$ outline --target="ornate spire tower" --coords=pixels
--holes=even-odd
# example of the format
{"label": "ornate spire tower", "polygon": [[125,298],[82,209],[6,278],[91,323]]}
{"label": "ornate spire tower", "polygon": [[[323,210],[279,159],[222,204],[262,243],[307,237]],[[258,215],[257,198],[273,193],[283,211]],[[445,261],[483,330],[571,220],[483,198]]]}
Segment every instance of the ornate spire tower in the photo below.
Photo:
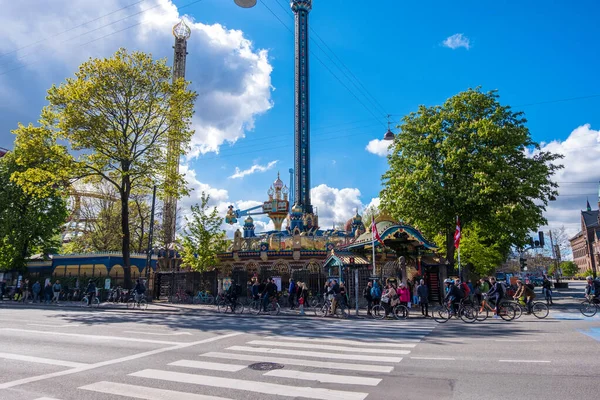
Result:
{"label": "ornate spire tower", "polygon": [[[191,30],[182,19],[179,23],[174,26],[172,32],[175,38],[173,66],[173,82],[180,78],[185,78],[185,73],[187,50],[187,41],[191,35]],[[177,186],[177,176],[179,172],[180,144],[175,134],[169,136],[167,154],[167,173],[166,177],[168,186],[173,187]],[[168,246],[175,241],[176,233],[176,220],[177,200],[176,196],[168,195],[165,200],[164,207],[164,224],[165,244]]]}
{"label": "ornate spire tower", "polygon": [[296,206],[306,214],[313,214],[313,209],[310,196],[310,128],[309,85],[309,26],[308,22],[309,14],[312,8],[312,0],[291,0],[291,8],[295,15],[295,120],[294,131],[295,151],[294,164],[295,178],[293,194]]}

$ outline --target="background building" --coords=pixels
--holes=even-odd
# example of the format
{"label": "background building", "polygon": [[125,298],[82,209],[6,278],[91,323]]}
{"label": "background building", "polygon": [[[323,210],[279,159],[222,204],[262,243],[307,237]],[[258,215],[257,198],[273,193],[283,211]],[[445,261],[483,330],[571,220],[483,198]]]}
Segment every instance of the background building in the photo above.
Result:
{"label": "background building", "polygon": [[[597,267],[600,262],[600,215],[599,210],[592,210],[588,201],[586,210],[581,212],[581,231],[569,240],[571,245],[573,256],[573,260],[579,268],[580,273],[590,270],[595,274]],[[600,194],[599,192],[598,205],[600,209]]]}

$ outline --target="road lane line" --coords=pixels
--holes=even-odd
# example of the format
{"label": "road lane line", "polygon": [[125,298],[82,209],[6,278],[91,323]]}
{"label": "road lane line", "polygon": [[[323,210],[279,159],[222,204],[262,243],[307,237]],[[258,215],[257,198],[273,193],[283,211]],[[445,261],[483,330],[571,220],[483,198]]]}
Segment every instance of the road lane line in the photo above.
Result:
{"label": "road lane line", "polygon": [[35,363],[74,368],[90,365],[90,364],[59,360],[30,356],[18,354],[6,353],[0,353],[0,358],[5,359],[21,361]]}
{"label": "road lane line", "polygon": [[422,360],[453,360],[451,361],[455,360],[455,358],[437,357],[410,357],[411,359]]}
{"label": "road lane line", "polygon": [[128,333],[146,335],[166,336],[171,336],[188,335],[192,335],[192,333],[188,332],[184,332],[164,333],[147,332],[137,331],[123,331],[124,333]]}
{"label": "road lane line", "polygon": [[79,324],[72,324],[74,325],[68,324],[61,325],[49,324],[43,324],[35,323],[26,324],[29,326],[48,327],[62,328],[65,327],[75,327],[82,326]]}
{"label": "road lane line", "polygon": [[368,395],[368,393],[342,391],[327,389],[283,385],[257,381],[252,381],[228,378],[181,373],[151,369],[147,369],[128,375],[136,377],[161,380],[180,383],[184,383],[246,391],[264,394],[269,394],[278,396],[295,397],[299,397],[324,400],[364,400]]}
{"label": "road lane line", "polygon": [[341,352],[362,353],[373,353],[380,354],[384,352],[388,354],[405,355],[411,352],[407,350],[402,350],[374,348],[361,348],[319,344],[303,343],[282,342],[278,342],[262,340],[254,340],[246,343],[250,345],[261,345],[270,346],[287,347],[307,349],[312,349],[329,350]]}
{"label": "road lane line", "polygon": [[178,344],[173,346],[157,349],[131,355],[119,358],[96,363],[67,370],[30,377],[24,378],[18,380],[0,383],[0,389],[4,389],[30,383],[78,373],[87,371],[107,366],[139,359],[175,350],[179,350],[198,345],[225,339],[243,334],[242,331],[228,334],[216,336],[198,341]]}
{"label": "road lane line", "polygon": [[372,347],[387,347],[412,348],[416,347],[417,343],[404,343],[382,342],[369,342],[353,340],[324,338],[306,337],[282,336],[271,336],[266,338],[267,339],[275,340],[280,341],[299,341],[315,343],[323,343],[342,344],[355,346]]}
{"label": "road lane line", "polygon": [[180,360],[167,365],[178,366],[191,368],[204,369],[216,371],[232,372],[236,372],[246,368],[246,365],[239,365],[209,362],[188,360]]}
{"label": "road lane line", "polygon": [[46,397],[43,397],[35,399],[36,400],[58,400],[60,399]]}
{"label": "road lane line", "polygon": [[278,370],[272,370],[262,375],[284,378],[298,379],[302,380],[315,381],[322,383],[331,383],[351,385],[355,385],[376,386],[380,383],[382,379],[356,376],[351,376],[328,374],[306,372],[282,369]]}
{"label": "road lane line", "polygon": [[499,360],[499,362],[519,363],[551,363],[551,361],[545,360]]}
{"label": "road lane line", "polygon": [[538,342],[538,340],[530,340],[512,339],[497,339],[494,341],[499,342]]}
{"label": "road lane line", "polygon": [[361,364],[319,361],[291,358],[282,358],[269,356],[237,354],[214,352],[210,352],[199,355],[203,357],[231,360],[257,362],[268,362],[281,363],[285,365],[305,366],[315,368],[342,370],[366,372],[373,372],[390,373],[394,368],[390,366]]}
{"label": "road lane line", "polygon": [[12,328],[0,328],[0,331],[5,331],[36,334],[51,334],[51,336],[62,336],[71,337],[82,338],[90,340],[111,341],[126,341],[144,343],[160,344],[171,345],[181,344],[180,342],[162,341],[158,340],[121,337],[113,336],[91,335],[74,333],[56,332],[43,331]]}
{"label": "road lane line", "polygon": [[237,346],[232,346],[227,348],[227,350],[274,354],[303,356],[310,357],[332,359],[345,360],[368,361],[378,362],[399,363],[402,359],[402,357],[392,357],[373,355],[347,354],[342,354],[321,352],[301,351],[296,350],[259,347]]}
{"label": "road lane line", "polygon": [[92,391],[105,394],[109,394],[126,397],[147,400],[232,400],[227,398],[189,393],[148,387],[103,381],[80,387],[77,389]]}

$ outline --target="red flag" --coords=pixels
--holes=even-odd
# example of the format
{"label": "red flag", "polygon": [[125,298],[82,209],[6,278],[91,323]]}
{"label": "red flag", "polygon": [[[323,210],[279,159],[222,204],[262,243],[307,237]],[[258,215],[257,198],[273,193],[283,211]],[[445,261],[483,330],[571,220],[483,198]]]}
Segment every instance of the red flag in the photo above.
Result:
{"label": "red flag", "polygon": [[372,226],[371,226],[373,242],[374,241],[376,240],[382,244],[380,245],[384,245],[383,241],[382,241],[377,229],[375,222],[375,218],[373,218]]}
{"label": "red flag", "polygon": [[457,215],[456,224],[456,230],[454,236],[454,244],[455,248],[459,248],[461,236],[461,227],[459,218]]}

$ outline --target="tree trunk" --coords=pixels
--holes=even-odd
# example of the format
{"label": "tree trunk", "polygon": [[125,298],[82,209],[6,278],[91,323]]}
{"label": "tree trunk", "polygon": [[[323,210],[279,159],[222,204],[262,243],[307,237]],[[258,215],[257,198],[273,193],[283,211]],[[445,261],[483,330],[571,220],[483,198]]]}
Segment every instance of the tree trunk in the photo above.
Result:
{"label": "tree trunk", "polygon": [[129,212],[130,180],[129,176],[125,175],[122,179],[121,194],[120,192],[121,202],[121,219],[122,241],[122,250],[124,277],[124,284],[126,289],[131,289],[132,285],[131,278],[130,249],[130,241]]}

